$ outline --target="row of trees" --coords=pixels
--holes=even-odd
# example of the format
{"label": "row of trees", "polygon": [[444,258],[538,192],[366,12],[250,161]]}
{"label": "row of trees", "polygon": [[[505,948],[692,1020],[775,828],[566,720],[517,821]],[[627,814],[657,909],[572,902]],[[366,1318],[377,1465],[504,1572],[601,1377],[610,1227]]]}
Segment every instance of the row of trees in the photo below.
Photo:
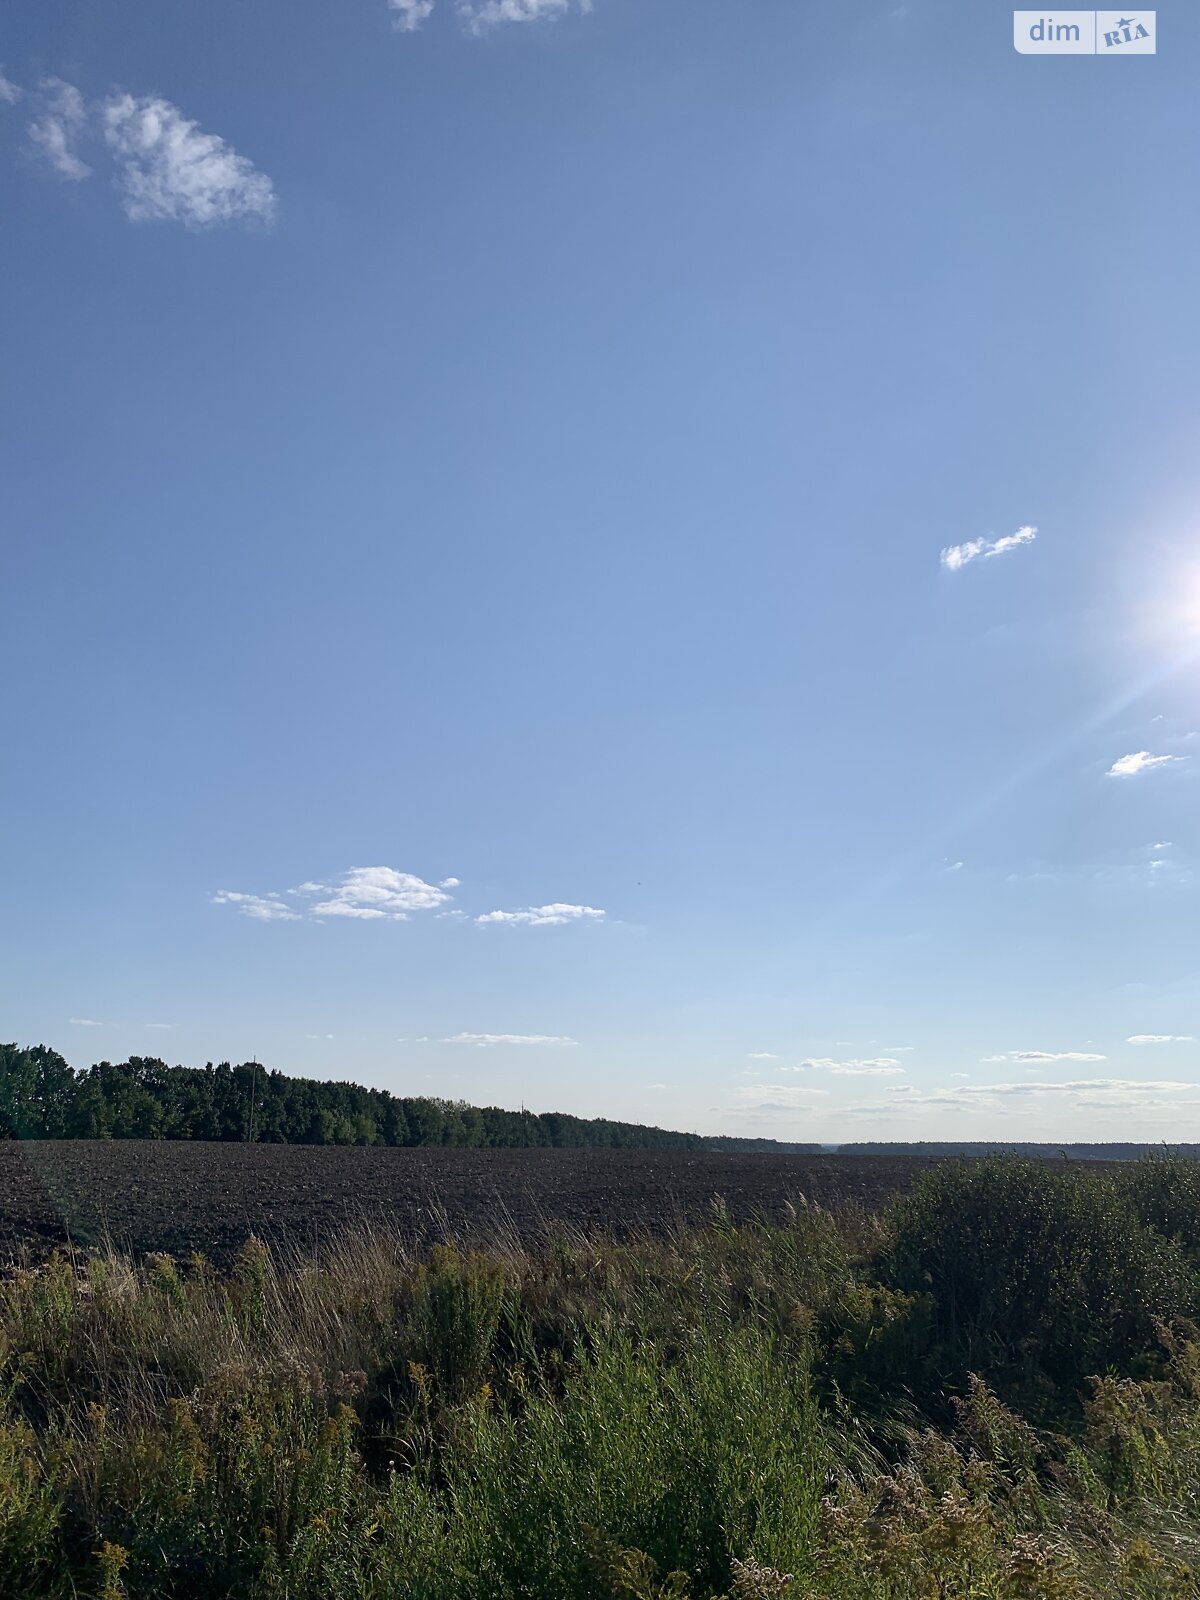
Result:
{"label": "row of trees", "polygon": [[155,1058],[133,1057],[121,1063],[101,1062],[77,1072],[57,1052],[44,1046],[26,1048],[0,1044],[0,1138],[166,1139],[309,1144],[484,1147],[579,1147],[780,1149],[773,1141],[702,1136],[601,1119],[589,1120],[562,1113],[517,1112],[428,1097],[403,1097],[349,1083],[293,1078],[255,1063],[207,1065],[201,1069],[173,1066]]}

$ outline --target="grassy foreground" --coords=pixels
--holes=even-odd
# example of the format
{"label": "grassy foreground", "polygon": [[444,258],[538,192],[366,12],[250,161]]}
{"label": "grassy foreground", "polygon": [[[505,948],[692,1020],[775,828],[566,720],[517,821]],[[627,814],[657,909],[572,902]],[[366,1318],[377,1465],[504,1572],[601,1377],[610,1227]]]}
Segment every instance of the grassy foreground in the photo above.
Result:
{"label": "grassy foreground", "polygon": [[935,1167],[884,1217],[802,1210],[787,1226],[735,1228],[716,1205],[707,1228],[630,1246],[561,1238],[535,1254],[501,1242],[487,1255],[440,1248],[419,1260],[385,1237],[359,1234],[319,1261],[283,1261],[252,1242],[228,1275],[197,1259],[60,1258],[0,1282],[0,1594],[13,1598],[324,1600],[821,1600],[1193,1597],[1200,1592],[1200,1166],[1156,1159],[1114,1173],[1010,1159]]}

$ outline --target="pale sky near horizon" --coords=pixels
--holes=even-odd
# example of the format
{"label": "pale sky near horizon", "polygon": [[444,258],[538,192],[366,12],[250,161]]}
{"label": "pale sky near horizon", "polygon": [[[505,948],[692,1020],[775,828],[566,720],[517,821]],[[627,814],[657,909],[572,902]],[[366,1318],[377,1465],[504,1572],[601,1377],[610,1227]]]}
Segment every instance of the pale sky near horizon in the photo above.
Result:
{"label": "pale sky near horizon", "polygon": [[1195,8],[1159,9],[1159,54],[1125,61],[1016,55],[1009,9],[939,0],[815,6],[795,0],[255,0],[8,0],[0,25],[0,526],[4,645],[0,1037],[55,1045],[76,1065],[140,1052],[194,1064],[231,1058],[417,1093],[788,1139],[1200,1139],[1200,436]]}

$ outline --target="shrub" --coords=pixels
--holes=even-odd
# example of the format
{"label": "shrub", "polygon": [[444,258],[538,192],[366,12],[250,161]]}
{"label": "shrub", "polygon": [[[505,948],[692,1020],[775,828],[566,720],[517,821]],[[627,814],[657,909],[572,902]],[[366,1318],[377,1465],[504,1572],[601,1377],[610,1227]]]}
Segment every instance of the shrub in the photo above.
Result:
{"label": "shrub", "polygon": [[1047,1376],[1056,1384],[1078,1390],[1091,1373],[1128,1366],[1157,1346],[1156,1325],[1194,1312],[1198,1285],[1177,1245],[1142,1222],[1125,1189],[1106,1173],[1012,1157],[942,1163],[924,1172],[892,1213],[892,1236],[879,1262],[886,1282],[909,1292],[928,1292],[933,1296],[934,1335],[945,1373],[961,1382],[968,1370],[1008,1379]]}

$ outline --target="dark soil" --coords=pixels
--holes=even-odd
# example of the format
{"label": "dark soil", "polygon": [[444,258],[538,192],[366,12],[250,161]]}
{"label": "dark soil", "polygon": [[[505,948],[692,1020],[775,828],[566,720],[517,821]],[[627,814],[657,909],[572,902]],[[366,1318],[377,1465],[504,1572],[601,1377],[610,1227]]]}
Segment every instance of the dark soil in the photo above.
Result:
{"label": "dark soil", "polygon": [[628,1236],[708,1217],[718,1196],[734,1221],[782,1215],[789,1203],[834,1207],[853,1202],[873,1208],[907,1185],[929,1158],[545,1149],[492,1150],[363,1148],[152,1142],[0,1142],[0,1262],[40,1258],[62,1244],[114,1246],[132,1251],[201,1252],[225,1261],[249,1235],[310,1250],[353,1224],[372,1222],[420,1242],[450,1236],[482,1243],[507,1234],[531,1241],[555,1226]]}

